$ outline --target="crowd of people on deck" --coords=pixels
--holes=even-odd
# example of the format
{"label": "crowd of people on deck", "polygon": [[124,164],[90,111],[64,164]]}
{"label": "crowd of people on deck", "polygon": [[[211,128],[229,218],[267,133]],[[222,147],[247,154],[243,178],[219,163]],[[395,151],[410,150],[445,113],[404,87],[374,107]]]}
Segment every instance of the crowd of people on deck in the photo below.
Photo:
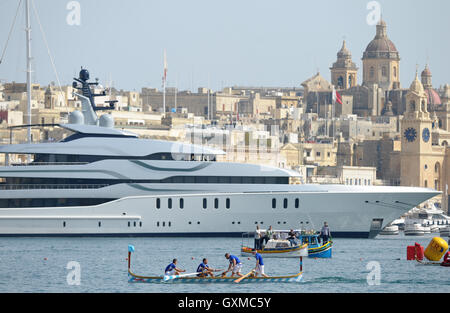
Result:
{"label": "crowd of people on deck", "polygon": [[[265,231],[260,229],[259,225],[257,224],[254,236],[254,248],[257,250],[262,250],[267,243],[270,239],[280,239],[280,234],[275,233],[271,226]],[[322,245],[326,244],[330,239],[331,235],[330,229],[327,222],[325,222],[318,236],[322,239]],[[286,238],[289,241],[291,246],[295,246],[299,243],[297,241],[299,233],[290,228]]]}

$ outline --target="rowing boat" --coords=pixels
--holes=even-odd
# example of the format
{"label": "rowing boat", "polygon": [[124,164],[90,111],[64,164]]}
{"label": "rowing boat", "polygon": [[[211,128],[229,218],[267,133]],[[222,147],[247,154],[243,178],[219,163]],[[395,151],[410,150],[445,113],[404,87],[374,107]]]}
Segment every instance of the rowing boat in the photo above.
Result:
{"label": "rowing boat", "polygon": [[[129,246],[128,255],[128,283],[149,283],[168,284],[191,283],[233,283],[238,277],[226,277],[222,276],[210,277],[181,277],[164,281],[164,276],[143,276],[135,274],[131,270],[131,253],[135,251],[133,246]],[[294,275],[266,277],[256,277],[252,276],[246,277],[239,282],[241,283],[297,283],[301,282],[303,277],[302,264],[302,257],[300,257],[300,271]]]}
{"label": "rowing boat", "polygon": [[[282,257],[280,258],[293,257],[308,256],[308,244],[296,245],[291,247],[289,241],[287,241],[287,246],[281,246],[276,242],[283,242],[280,240],[269,240],[268,244],[262,249],[255,250],[259,253],[265,257]],[[244,245],[241,249],[241,256],[252,256],[253,249]],[[269,246],[272,242],[278,245],[271,247]]]}

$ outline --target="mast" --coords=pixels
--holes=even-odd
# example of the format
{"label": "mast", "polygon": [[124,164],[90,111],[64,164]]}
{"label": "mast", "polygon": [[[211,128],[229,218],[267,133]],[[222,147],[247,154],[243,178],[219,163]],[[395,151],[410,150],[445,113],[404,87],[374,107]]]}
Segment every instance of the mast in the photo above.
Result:
{"label": "mast", "polygon": [[[31,75],[32,71],[31,66],[31,28],[30,24],[29,3],[30,0],[26,0],[25,4],[26,16],[26,29],[25,27],[26,35],[26,46],[27,74],[27,125],[31,125]],[[31,143],[31,127],[29,126],[27,128],[27,139],[28,143]],[[30,158],[30,156],[27,157]]]}
{"label": "mast", "polygon": [[166,107],[166,85],[167,69],[166,52],[165,48],[164,50],[164,68],[163,85],[163,117],[165,117]]}

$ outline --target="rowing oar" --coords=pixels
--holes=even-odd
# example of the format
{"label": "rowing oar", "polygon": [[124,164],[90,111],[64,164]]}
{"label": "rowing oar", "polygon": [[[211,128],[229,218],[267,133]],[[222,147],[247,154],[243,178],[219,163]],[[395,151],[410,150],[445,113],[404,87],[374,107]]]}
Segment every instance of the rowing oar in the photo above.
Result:
{"label": "rowing oar", "polygon": [[254,268],[252,271],[241,277],[235,280],[234,283],[238,283],[250,275],[254,272]]}
{"label": "rowing oar", "polygon": [[164,277],[164,281],[166,281],[182,277],[185,277],[192,276],[200,274],[199,272],[194,272],[196,273],[192,273],[177,275],[165,275]]}

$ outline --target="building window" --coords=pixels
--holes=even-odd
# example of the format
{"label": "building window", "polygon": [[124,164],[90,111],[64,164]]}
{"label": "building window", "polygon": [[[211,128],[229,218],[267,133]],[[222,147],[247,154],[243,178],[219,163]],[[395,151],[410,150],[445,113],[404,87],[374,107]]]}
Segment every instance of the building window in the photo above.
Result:
{"label": "building window", "polygon": [[316,152],[316,156],[319,157],[321,156],[321,153],[320,152]]}
{"label": "building window", "polygon": [[276,200],[274,197],[272,200],[272,208],[275,209],[276,207]]}
{"label": "building window", "polygon": [[424,182],[424,186],[427,187],[428,187],[428,183],[426,179]]}
{"label": "building window", "polygon": [[384,65],[382,68],[382,76],[385,77],[387,76],[387,69]]}
{"label": "building window", "polygon": [[396,77],[397,77],[397,67],[394,66],[393,69],[393,76]]}

